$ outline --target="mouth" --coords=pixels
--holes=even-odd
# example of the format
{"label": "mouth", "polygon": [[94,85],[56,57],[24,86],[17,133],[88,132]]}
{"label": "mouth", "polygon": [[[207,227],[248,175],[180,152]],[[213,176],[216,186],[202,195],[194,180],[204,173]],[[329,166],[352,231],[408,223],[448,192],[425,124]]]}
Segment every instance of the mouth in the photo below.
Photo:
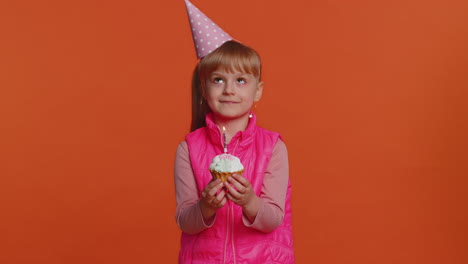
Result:
{"label": "mouth", "polygon": [[240,102],[226,100],[224,101],[220,101],[220,103],[229,104],[237,104]]}

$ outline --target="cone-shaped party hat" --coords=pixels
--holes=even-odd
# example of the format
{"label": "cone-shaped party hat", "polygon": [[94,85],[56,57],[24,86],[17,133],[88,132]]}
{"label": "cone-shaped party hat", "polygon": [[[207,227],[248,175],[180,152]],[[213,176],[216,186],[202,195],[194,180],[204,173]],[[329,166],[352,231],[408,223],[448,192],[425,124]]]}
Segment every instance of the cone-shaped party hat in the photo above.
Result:
{"label": "cone-shaped party hat", "polygon": [[188,16],[191,27],[192,34],[197,55],[197,58],[201,59],[202,58],[220,46],[225,42],[233,39],[230,35],[225,32],[217,25],[196,7],[189,1],[185,0]]}

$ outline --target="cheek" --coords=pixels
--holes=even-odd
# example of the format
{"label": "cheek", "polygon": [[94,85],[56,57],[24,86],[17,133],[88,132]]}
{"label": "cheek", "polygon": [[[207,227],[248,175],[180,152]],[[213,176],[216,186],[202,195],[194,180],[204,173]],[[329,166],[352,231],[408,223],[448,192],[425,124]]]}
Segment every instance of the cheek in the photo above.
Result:
{"label": "cheek", "polygon": [[257,93],[255,89],[252,89],[252,91],[251,89],[246,97],[246,99],[250,102],[251,102],[255,101]]}
{"label": "cheek", "polygon": [[211,98],[215,96],[216,94],[216,90],[215,88],[211,86],[207,86],[205,90],[205,95],[206,93],[207,98]]}
{"label": "cheek", "polygon": [[209,106],[213,106],[213,104],[217,102],[219,97],[219,95],[216,90],[217,89],[207,89],[206,92],[205,97],[207,101]]}

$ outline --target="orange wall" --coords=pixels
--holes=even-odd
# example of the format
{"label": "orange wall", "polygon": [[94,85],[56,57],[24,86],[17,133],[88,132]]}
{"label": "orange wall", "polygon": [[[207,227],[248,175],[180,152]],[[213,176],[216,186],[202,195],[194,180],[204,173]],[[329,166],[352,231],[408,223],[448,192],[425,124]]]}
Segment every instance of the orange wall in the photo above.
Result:
{"label": "orange wall", "polygon": [[[260,125],[282,133],[289,149],[293,188],[294,232],[297,263],[402,263],[468,263],[467,193],[468,75],[468,33],[467,2],[451,0],[429,1],[350,1],[192,0],[196,5],[234,37],[255,47],[264,58],[265,95],[257,108]],[[175,263],[178,251],[179,231],[174,220],[175,201],[172,174],[175,148],[188,131],[190,111],[190,76],[196,61],[183,1],[90,1],[51,1],[1,1],[0,6],[0,263],[67,263]]]}

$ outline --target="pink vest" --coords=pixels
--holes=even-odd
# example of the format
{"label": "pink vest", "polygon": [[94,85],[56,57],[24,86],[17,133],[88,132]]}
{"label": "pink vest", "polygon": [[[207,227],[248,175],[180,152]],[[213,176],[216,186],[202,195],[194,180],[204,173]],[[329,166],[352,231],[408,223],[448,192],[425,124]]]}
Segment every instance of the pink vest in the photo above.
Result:
{"label": "pink vest", "polygon": [[[289,180],[286,197],[285,212],[283,223],[270,233],[264,233],[245,226],[242,221],[242,208],[229,201],[223,208],[217,211],[215,222],[213,226],[195,235],[182,233],[181,242],[181,250],[179,256],[179,263],[203,264],[212,263],[263,264],[267,263],[286,264],[294,263],[294,258],[292,237],[290,200],[291,194],[291,186]],[[245,170],[243,174],[251,183],[256,194],[260,195],[264,175],[272,154],[273,149],[279,137],[278,133],[271,132],[256,126],[256,118],[254,115],[250,120],[247,129],[236,134],[232,139],[228,147],[230,153],[240,158]],[[199,196],[212,177],[208,169],[213,157],[223,153],[223,149],[220,130],[213,121],[211,112],[206,119],[207,126],[199,129],[187,135],[186,139],[188,146],[190,159],[197,185]]]}

